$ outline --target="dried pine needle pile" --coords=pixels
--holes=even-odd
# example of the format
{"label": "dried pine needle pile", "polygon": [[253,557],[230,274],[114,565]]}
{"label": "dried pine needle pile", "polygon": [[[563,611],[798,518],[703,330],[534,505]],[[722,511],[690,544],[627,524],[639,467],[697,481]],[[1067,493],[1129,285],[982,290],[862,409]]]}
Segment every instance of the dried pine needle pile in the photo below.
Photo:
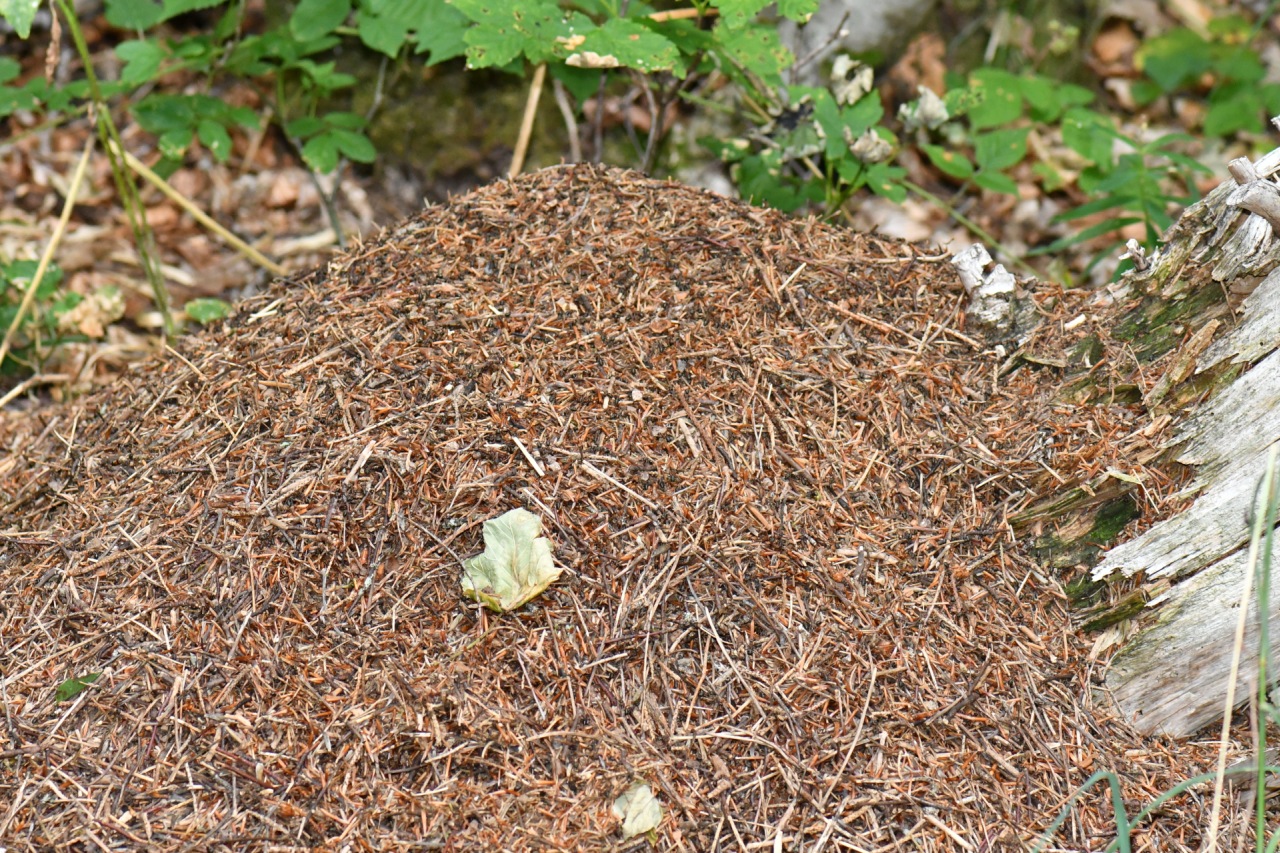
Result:
{"label": "dried pine needle pile", "polygon": [[[1087,649],[1071,630],[1058,586],[1021,551],[1006,522],[1050,464],[1061,472],[1093,420],[1052,404],[1044,372],[999,373],[1000,359],[962,328],[963,292],[943,257],[617,171],[566,166],[491,187],[423,213],[383,239],[248,304],[223,328],[184,339],[175,355],[146,364],[104,390],[44,416],[8,416],[0,426],[0,838],[9,849],[291,850],[531,850],[647,848],[644,836],[624,842],[610,804],[635,781],[647,781],[664,809],[656,847],[674,850],[1019,850],[1094,769],[1115,768],[1131,805],[1204,768],[1204,752],[1137,738],[1094,705]],[[518,506],[540,514],[564,576],[526,608],[496,617],[459,596],[460,559],[480,551],[481,523]],[[1193,848],[1207,822],[1208,803],[1184,798],[1149,825],[1148,850]],[[1101,846],[1110,822],[1104,796],[1085,797],[1057,840],[1069,849]],[[68,677],[101,674],[74,697],[54,693]]]}

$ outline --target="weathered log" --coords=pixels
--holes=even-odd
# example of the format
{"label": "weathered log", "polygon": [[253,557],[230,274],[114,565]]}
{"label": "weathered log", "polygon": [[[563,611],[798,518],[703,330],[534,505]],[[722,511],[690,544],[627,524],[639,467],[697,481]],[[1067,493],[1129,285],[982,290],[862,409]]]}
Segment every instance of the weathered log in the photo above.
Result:
{"label": "weathered log", "polygon": [[[1183,494],[1197,496],[1189,507],[1107,552],[1078,587],[1092,592],[1097,582],[1134,578],[1140,585],[1106,608],[1088,614],[1086,627],[1122,626],[1129,639],[1112,660],[1105,683],[1121,712],[1141,731],[1186,736],[1221,716],[1225,703],[1242,590],[1245,584],[1249,531],[1267,451],[1280,437],[1280,244],[1272,231],[1280,222],[1280,191],[1271,177],[1280,171],[1280,148],[1255,163],[1234,161],[1232,177],[1187,211],[1169,233],[1163,246],[1122,281],[1122,286],[1143,298],[1123,322],[1134,324],[1133,344],[1140,363],[1149,364],[1175,346],[1179,351],[1163,359],[1141,398],[1152,420],[1168,416],[1178,425],[1163,446],[1162,461],[1195,467],[1195,478]],[[1095,494],[1053,496],[1023,516],[1023,521],[1051,519],[1061,527],[1074,527],[1105,504]],[[1258,615],[1251,611],[1235,696],[1240,703],[1249,698],[1258,641]],[[1057,564],[1079,558],[1081,537],[1061,536],[1044,544]],[[1269,609],[1271,653],[1280,651],[1279,593],[1273,584]]]}

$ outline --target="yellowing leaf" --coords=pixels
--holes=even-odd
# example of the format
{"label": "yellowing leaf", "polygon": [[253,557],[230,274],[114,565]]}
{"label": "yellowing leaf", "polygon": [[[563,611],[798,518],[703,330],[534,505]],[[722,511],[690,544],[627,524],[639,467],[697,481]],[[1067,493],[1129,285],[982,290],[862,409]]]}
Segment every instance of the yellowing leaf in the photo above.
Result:
{"label": "yellowing leaf", "polygon": [[463,593],[496,612],[504,612],[518,608],[538,595],[560,576],[562,569],[554,564],[548,540],[540,536],[542,523],[539,517],[523,509],[514,509],[497,518],[486,521],[483,526],[484,552],[480,555],[463,560],[464,571],[461,580]]}
{"label": "yellowing leaf", "polygon": [[614,801],[612,811],[622,822],[623,837],[626,839],[655,830],[662,821],[662,810],[649,785],[638,781]]}

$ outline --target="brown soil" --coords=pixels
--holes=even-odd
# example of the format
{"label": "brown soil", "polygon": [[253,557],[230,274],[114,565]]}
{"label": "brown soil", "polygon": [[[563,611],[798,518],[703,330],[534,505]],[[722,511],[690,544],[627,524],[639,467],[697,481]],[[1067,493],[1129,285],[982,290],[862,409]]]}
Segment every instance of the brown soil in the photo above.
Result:
{"label": "brown soil", "polygon": [[[587,166],[554,168],[438,206],[322,269],[249,300],[225,326],[192,337],[63,410],[0,419],[0,732],[0,839],[11,849],[285,850],[294,848],[500,850],[645,848],[645,839],[623,843],[609,805],[635,780],[648,781],[666,810],[655,844],[669,850],[1021,850],[1094,770],[1112,768],[1121,776],[1130,812],[1209,764],[1211,748],[1138,738],[1090,698],[1097,667],[1070,624],[1058,580],[1041,573],[1007,523],[1050,478],[1083,479],[1125,453],[1135,416],[1126,408],[1055,403],[1056,370],[1000,372],[1005,358],[963,330],[963,294],[948,263],[912,247],[770,213],[672,184]],[[519,505],[541,515],[565,575],[524,610],[494,617],[459,596],[460,557],[480,551],[481,522]],[[1194,848],[1208,822],[1208,798],[1182,798],[1150,822],[1135,849]],[[1086,795],[1056,840],[1063,849],[1101,849],[1112,826],[1105,795]],[[66,677],[101,672],[99,680],[67,702],[53,692]],[[1039,296],[1050,319],[1074,316],[1080,306],[1049,292]]]}

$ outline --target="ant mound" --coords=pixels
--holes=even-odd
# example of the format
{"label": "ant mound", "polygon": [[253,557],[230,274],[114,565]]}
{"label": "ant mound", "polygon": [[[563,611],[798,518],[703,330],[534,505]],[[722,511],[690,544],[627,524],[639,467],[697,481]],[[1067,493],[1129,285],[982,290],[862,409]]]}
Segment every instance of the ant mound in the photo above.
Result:
{"label": "ant mound", "polygon": [[[11,850],[82,846],[109,849],[604,849],[624,842],[615,800],[641,782],[654,796],[656,825],[629,843],[673,849],[1021,849],[1095,769],[1112,768],[1136,797],[1186,779],[1190,750],[1140,739],[1091,703],[1089,650],[1070,628],[1063,595],[1015,539],[1007,520],[1092,415],[1055,428],[1052,371],[1000,373],[1001,357],[963,330],[964,293],[945,257],[616,170],[579,166],[548,169],[426,210],[384,237],[243,305],[235,316],[62,409],[0,421],[0,838]],[[539,516],[562,576],[536,598],[510,613],[489,613],[461,594],[462,559],[481,551],[482,523],[517,507]],[[1166,850],[1196,843],[1209,803],[1184,797],[1149,825]],[[1105,791],[1083,798],[1057,840],[1089,847],[1111,822]]]}

